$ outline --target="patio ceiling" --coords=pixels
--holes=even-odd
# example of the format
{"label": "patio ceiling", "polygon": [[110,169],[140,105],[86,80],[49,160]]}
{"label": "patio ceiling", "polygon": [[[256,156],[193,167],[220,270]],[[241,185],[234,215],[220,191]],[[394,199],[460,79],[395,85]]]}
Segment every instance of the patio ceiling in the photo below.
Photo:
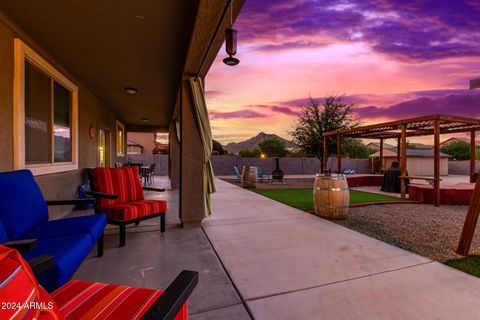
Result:
{"label": "patio ceiling", "polygon": [[322,136],[331,136],[340,134],[345,137],[371,139],[378,139],[399,138],[401,135],[401,129],[404,124],[407,130],[406,137],[434,135],[434,122],[439,119],[440,133],[444,134],[477,131],[480,130],[480,120],[478,119],[455,116],[447,115],[430,115],[420,117],[394,121],[371,125],[349,129],[326,132]]}
{"label": "patio ceiling", "polygon": [[[199,8],[204,11],[203,15],[209,14],[215,26],[228,0],[218,1],[198,1],[186,0],[166,1],[148,0],[144,1],[84,0],[80,1],[64,0],[5,0],[0,4],[0,8],[23,30],[51,55],[77,79],[87,87],[105,104],[120,115],[128,126],[143,126],[168,128],[177,96],[177,91],[187,59],[193,29],[198,18],[197,13]],[[214,30],[207,27],[200,31],[205,38],[211,39]],[[137,94],[129,95],[124,91],[124,87],[133,87],[138,89]],[[141,122],[144,117],[149,118],[148,122]],[[218,53],[221,43],[215,46]],[[198,56],[196,60],[201,60],[204,56]]]}

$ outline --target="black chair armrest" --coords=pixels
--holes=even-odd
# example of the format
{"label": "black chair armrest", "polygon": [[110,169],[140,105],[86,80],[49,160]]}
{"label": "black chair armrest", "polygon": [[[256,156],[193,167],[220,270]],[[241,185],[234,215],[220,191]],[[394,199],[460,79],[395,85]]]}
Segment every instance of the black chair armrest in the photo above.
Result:
{"label": "black chair armrest", "polygon": [[85,204],[94,203],[95,201],[95,199],[91,198],[86,198],[82,199],[78,199],[62,200],[46,200],[47,206],[69,205],[81,205]]}
{"label": "black chair armrest", "polygon": [[118,197],[117,195],[113,194],[106,193],[94,191],[86,191],[85,193],[88,195],[92,196],[94,198],[112,199],[117,199]]}
{"label": "black chair armrest", "polygon": [[163,188],[158,188],[145,186],[144,185],[143,190],[150,191],[161,192],[165,192],[165,189]]}
{"label": "black chair armrest", "polygon": [[17,250],[20,252],[30,252],[34,250],[38,241],[35,239],[27,239],[25,240],[21,240],[9,241],[0,243],[0,245],[6,246]]}
{"label": "black chair armrest", "polygon": [[51,256],[42,255],[31,259],[27,261],[31,268],[34,273],[34,274],[38,274],[53,267],[54,265],[54,258],[55,257]]}
{"label": "black chair armrest", "polygon": [[147,311],[141,318],[143,320],[173,320],[176,316],[198,283],[199,276],[198,272],[183,270],[168,287],[158,299]]}

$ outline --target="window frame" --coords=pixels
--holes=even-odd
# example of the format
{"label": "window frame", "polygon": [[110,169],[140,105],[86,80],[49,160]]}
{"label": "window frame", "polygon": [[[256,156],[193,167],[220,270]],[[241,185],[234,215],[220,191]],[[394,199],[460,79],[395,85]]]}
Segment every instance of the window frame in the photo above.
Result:
{"label": "window frame", "polygon": [[[115,127],[115,153],[117,157],[124,157],[126,153],[126,134],[125,127],[120,121],[116,120]],[[122,136],[123,134],[122,140],[123,140],[121,145],[123,150],[119,150],[119,131],[120,133],[119,127],[121,128]]]}
{"label": "window frame", "polygon": [[[17,38],[14,41],[14,62],[13,103],[13,141],[14,169],[29,169],[35,175],[41,175],[78,170],[78,87],[64,75],[21,40]],[[71,143],[72,161],[55,163],[53,155],[50,163],[34,164],[26,164],[25,159],[25,64],[27,61],[49,77],[70,91],[71,95]],[[53,140],[53,131],[51,139]]]}

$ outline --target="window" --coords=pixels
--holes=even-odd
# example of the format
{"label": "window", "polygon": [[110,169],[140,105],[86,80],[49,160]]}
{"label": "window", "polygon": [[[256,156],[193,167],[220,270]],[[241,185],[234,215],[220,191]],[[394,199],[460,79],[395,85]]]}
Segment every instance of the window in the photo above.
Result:
{"label": "window", "polygon": [[116,121],[116,155],[119,157],[124,156],[125,152],[125,129],[123,124],[122,124],[118,121]]}
{"label": "window", "polygon": [[20,40],[15,38],[14,100],[14,155],[15,169],[28,168],[36,175],[74,170],[78,169],[77,136],[78,118],[77,114],[78,98],[78,88],[52,66]]}

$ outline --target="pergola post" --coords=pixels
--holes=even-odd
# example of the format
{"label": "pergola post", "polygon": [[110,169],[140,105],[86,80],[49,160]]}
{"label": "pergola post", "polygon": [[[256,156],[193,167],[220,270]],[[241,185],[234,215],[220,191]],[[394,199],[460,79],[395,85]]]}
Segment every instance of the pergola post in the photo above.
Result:
{"label": "pergola post", "polygon": [[476,181],[474,181],[475,167],[475,155],[476,151],[475,130],[471,130],[470,135],[470,182],[472,183]]}
{"label": "pergola post", "polygon": [[326,141],[327,137],[328,136],[324,136],[323,139],[323,156],[322,160],[323,162],[322,169],[322,173],[326,173],[327,171],[327,139]]}
{"label": "pergola post", "polygon": [[406,143],[406,126],[404,123],[401,128],[401,198],[404,199],[406,198],[406,180],[407,170]]}
{"label": "pergola post", "polygon": [[337,172],[341,174],[342,168],[341,160],[342,162],[341,155],[341,135],[339,135],[341,134],[337,135]]}
{"label": "pergola post", "polygon": [[434,186],[433,184],[434,192],[434,197],[433,201],[435,206],[440,206],[440,145],[440,122],[437,118],[434,121]]}
{"label": "pergola post", "polygon": [[401,157],[400,152],[401,154],[401,139],[399,136],[397,139],[397,162],[400,162]]}
{"label": "pergola post", "polygon": [[379,168],[379,172],[382,173],[383,171],[383,151],[384,139],[382,138],[380,138],[380,147],[379,145],[380,150],[379,150],[380,152],[379,159],[380,157],[379,161],[380,159]]}
{"label": "pergola post", "polygon": [[470,202],[469,207],[462,231],[459,243],[456,252],[461,255],[466,256],[469,254],[469,251],[476,227],[480,211],[480,185],[477,180]]}

